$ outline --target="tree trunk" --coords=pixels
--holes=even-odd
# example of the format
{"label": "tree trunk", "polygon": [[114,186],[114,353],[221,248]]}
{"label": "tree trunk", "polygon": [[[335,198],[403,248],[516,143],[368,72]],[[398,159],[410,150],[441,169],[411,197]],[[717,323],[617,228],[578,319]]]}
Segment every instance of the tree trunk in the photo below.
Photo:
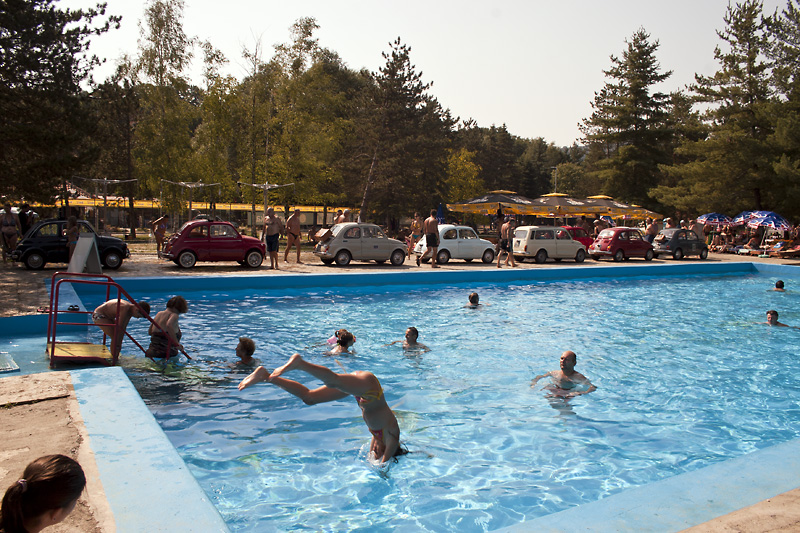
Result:
{"label": "tree trunk", "polygon": [[378,148],[376,145],[371,163],[363,195],[359,213],[359,218],[360,216],[362,222],[367,222],[365,217],[367,212],[366,209],[368,198],[369,191],[372,184],[375,178],[375,167],[377,159],[378,152]]}

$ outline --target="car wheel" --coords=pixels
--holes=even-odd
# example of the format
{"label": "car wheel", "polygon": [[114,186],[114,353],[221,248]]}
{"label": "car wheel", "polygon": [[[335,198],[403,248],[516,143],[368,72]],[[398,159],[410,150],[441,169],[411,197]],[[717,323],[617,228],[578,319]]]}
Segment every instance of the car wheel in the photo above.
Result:
{"label": "car wheel", "polygon": [[333,259],[321,259],[322,263],[329,266],[330,265],[332,265],[334,261]]}
{"label": "car wheel", "polygon": [[450,257],[450,253],[446,250],[442,250],[437,253],[437,259],[436,257],[437,264],[445,264],[449,261]]}
{"label": "car wheel", "polygon": [[25,267],[30,270],[39,270],[43,268],[46,263],[46,261],[43,255],[37,252],[32,252],[27,255],[24,260]]}
{"label": "car wheel", "polygon": [[659,255],[660,254],[655,254],[654,252],[653,258],[658,259]]}
{"label": "car wheel", "polygon": [[616,262],[620,262],[624,260],[625,259],[625,255],[622,249],[618,249],[615,253],[612,259]]}
{"label": "car wheel", "polygon": [[585,261],[586,255],[585,251],[583,249],[579,249],[576,253],[575,260],[576,263],[581,263]]}
{"label": "car wheel", "polygon": [[678,248],[673,252],[673,258],[676,260],[681,260],[684,256],[682,249]]}
{"label": "car wheel", "polygon": [[122,256],[117,252],[112,250],[106,253],[103,257],[103,262],[104,266],[110,269],[115,270],[119,268],[123,262]]}
{"label": "car wheel", "polygon": [[495,253],[494,250],[490,249],[486,249],[483,253],[481,258],[482,262],[488,264],[493,262],[495,257]]}
{"label": "car wheel", "polygon": [[654,254],[652,250],[650,249],[649,248],[646,252],[644,257],[645,261],[650,261],[654,258]]}
{"label": "car wheel", "polygon": [[707,259],[708,255],[708,250],[709,249],[705,248],[701,251],[699,258],[700,257],[701,260],[703,260]]}
{"label": "car wheel", "polygon": [[541,249],[536,253],[535,258],[535,262],[541,264],[546,262],[548,255],[546,251],[547,250]]}
{"label": "car wheel", "polygon": [[193,252],[189,251],[183,251],[178,257],[178,263],[180,267],[185,268],[192,268],[196,263],[196,257]]}
{"label": "car wheel", "polygon": [[341,250],[336,254],[335,259],[336,264],[340,266],[347,266],[350,262],[352,258],[350,254],[347,250]]}
{"label": "car wheel", "polygon": [[403,264],[407,255],[401,250],[397,248],[390,257],[391,264],[395,266],[399,266]]}
{"label": "car wheel", "polygon": [[246,265],[250,268],[256,268],[260,267],[263,261],[263,256],[259,251],[253,250],[246,255]]}

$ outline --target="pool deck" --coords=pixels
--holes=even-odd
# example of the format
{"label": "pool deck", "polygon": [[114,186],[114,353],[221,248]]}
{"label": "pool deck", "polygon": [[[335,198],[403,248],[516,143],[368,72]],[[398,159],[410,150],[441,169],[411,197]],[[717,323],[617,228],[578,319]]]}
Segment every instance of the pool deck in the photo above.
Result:
{"label": "pool deck", "polygon": [[[87,474],[87,488],[74,513],[52,531],[98,532],[117,531],[228,531],[218,512],[194,479],[120,368],[99,368],[26,375],[0,374],[0,406],[5,445],[0,452],[0,483],[9,487],[33,458],[50,453],[63,453],[79,460]],[[736,459],[617,494],[602,500],[514,526],[506,531],[679,531],[689,527],[692,533],[727,531],[800,531],[800,441],[791,441]],[[29,272],[3,264],[4,279],[0,291],[7,302],[15,302],[10,315],[21,315],[48,303],[45,282],[56,270]],[[186,274],[151,258],[130,262],[125,270],[111,274],[116,278],[147,276],[148,285],[160,277]],[[441,272],[460,271],[497,279],[500,274],[494,265],[457,264],[443,265],[439,272],[403,266],[402,271],[427,272],[426,276],[410,276],[418,281]],[[284,274],[329,274],[340,271],[325,267],[298,265],[285,271],[247,274],[274,277]],[[785,272],[779,265],[800,265],[799,261],[746,259],[760,265],[764,271]],[[214,265],[189,272],[194,275],[242,274],[241,269]],[[2,321],[16,328],[39,327],[45,314]],[[356,264],[347,274],[387,273],[387,268]],[[602,277],[601,269],[620,264],[588,262],[574,268],[593,270],[592,277]],[[746,258],[714,254],[706,264],[740,262]],[[673,263],[669,261],[629,262],[622,268]],[[573,266],[565,264],[525,265],[518,270]],[[111,405],[107,399],[113,395],[121,400]],[[507,268],[501,276],[514,276]],[[8,306],[2,314],[9,317]]]}

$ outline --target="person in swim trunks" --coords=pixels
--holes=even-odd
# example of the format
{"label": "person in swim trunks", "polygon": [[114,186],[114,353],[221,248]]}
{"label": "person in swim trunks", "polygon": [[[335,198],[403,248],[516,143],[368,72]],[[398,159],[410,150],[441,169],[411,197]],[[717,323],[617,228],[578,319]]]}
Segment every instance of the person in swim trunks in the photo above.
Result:
{"label": "person in swim trunks", "polygon": [[420,257],[418,256],[416,261],[418,266],[420,266],[421,261],[427,257],[430,252],[431,256],[431,260],[432,268],[438,268],[437,261],[437,256],[439,240],[438,220],[436,216],[437,212],[436,209],[432,209],[428,218],[424,221],[423,225],[426,241],[426,252]]}
{"label": "person in swim trunks", "polygon": [[296,246],[297,260],[297,264],[303,264],[300,257],[301,255],[301,241],[300,237],[301,233],[300,216],[300,209],[295,208],[293,214],[287,219],[286,223],[287,245],[285,249],[284,259],[284,263],[288,263],[288,257],[291,247]]}
{"label": "person in swim trunks", "polygon": [[[302,400],[305,404],[310,405],[338,400],[353,395],[361,409],[364,421],[372,436],[369,452],[384,463],[395,457],[408,452],[399,443],[400,432],[397,419],[385,400],[380,383],[373,373],[362,371],[342,374],[338,374],[325,367],[309,363],[296,353],[292,355],[288,362],[271,373],[263,367],[259,367],[239,384],[238,389],[242,390],[260,382],[268,382],[279,387]],[[324,386],[311,390],[297,382],[280,376],[292,370],[303,371],[323,382]]]}
{"label": "person in swim trunks", "polygon": [[267,250],[269,254],[271,263],[271,269],[279,269],[278,264],[278,242],[280,234],[284,232],[284,227],[282,221],[276,216],[272,207],[267,209],[267,216],[264,221],[264,226],[262,236],[266,244]]}
{"label": "person in swim trunks", "polygon": [[576,354],[571,351],[566,351],[561,355],[560,362],[560,369],[537,376],[531,381],[531,388],[535,387],[538,381],[546,377],[550,377],[553,383],[545,387],[551,397],[569,398],[590,393],[597,388],[582,374],[574,370],[576,363]]}
{"label": "person in swim trunks", "polygon": [[166,309],[157,313],[153,318],[154,324],[150,325],[148,332],[151,336],[151,343],[144,355],[150,358],[167,358],[177,356],[178,352],[183,350],[183,346],[179,342],[182,335],[179,325],[179,315],[188,312],[188,304],[182,296],[174,296],[167,301]]}
{"label": "person in swim trunks", "polygon": [[[106,302],[97,307],[92,314],[92,318],[94,323],[100,326],[100,328],[111,340],[111,352],[113,357],[118,357],[121,349],[122,340],[124,338],[127,326],[131,318],[143,318],[149,315],[150,307],[147,302],[142,301],[137,304],[126,300],[119,299],[115,299]],[[119,328],[114,326],[119,320]]]}
{"label": "person in swim trunks", "polygon": [[501,226],[500,235],[500,248],[497,257],[497,267],[501,269],[501,258],[502,252],[506,252],[505,266],[509,266],[509,259],[512,267],[516,267],[513,251],[514,221],[512,217],[506,215],[505,223]]}

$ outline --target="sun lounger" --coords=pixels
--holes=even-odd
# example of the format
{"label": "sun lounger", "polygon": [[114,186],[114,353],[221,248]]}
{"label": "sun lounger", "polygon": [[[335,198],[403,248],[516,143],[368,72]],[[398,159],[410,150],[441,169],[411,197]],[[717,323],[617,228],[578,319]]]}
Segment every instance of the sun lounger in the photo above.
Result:
{"label": "sun lounger", "polygon": [[789,249],[781,251],[770,251],[769,256],[771,257],[783,259],[796,257],[800,257],[800,244]]}

